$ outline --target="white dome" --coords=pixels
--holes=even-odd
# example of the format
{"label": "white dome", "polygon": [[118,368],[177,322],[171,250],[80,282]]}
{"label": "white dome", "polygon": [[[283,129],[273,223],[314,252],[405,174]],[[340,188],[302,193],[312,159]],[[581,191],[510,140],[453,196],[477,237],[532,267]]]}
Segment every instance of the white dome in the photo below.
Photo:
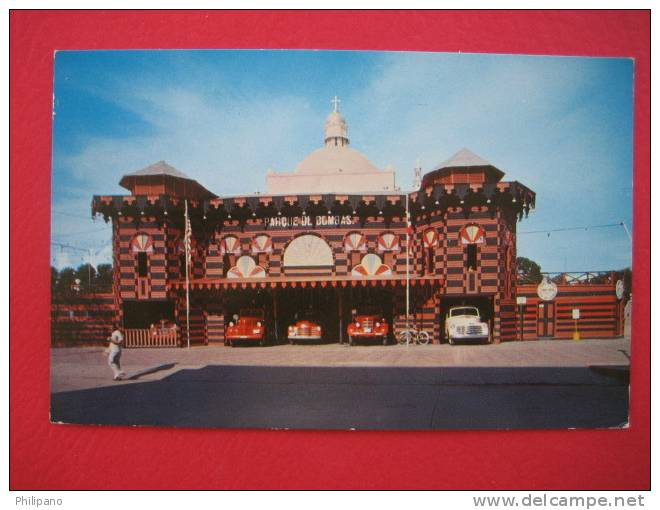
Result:
{"label": "white dome", "polygon": [[295,172],[305,174],[355,174],[376,173],[381,172],[366,157],[357,150],[344,146],[326,146],[312,152],[297,165]]}
{"label": "white dome", "polygon": [[325,126],[325,146],[312,152],[297,165],[293,172],[280,173],[273,172],[266,175],[267,192],[274,194],[297,193],[353,193],[395,190],[395,173],[393,169],[380,170],[369,161],[362,153],[349,147],[348,130],[347,122],[337,110],[339,99],[334,98],[335,110],[327,116]]}

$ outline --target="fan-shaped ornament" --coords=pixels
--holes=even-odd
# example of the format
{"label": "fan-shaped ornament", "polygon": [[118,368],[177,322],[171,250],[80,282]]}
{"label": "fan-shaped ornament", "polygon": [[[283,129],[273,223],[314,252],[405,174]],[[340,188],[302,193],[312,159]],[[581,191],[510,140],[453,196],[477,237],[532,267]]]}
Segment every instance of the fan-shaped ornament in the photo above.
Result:
{"label": "fan-shaped ornament", "polygon": [[152,253],[153,251],[153,244],[151,236],[147,234],[141,233],[137,233],[133,238],[131,242],[131,251],[135,253],[141,252]]}
{"label": "fan-shaped ornament", "polygon": [[459,232],[459,237],[462,245],[471,244],[479,244],[484,243],[485,239],[485,232],[483,228],[477,225],[472,224],[464,226]]}
{"label": "fan-shaped ornament", "polygon": [[386,276],[391,275],[391,270],[389,266],[383,264],[379,256],[375,254],[367,254],[362,259],[361,263],[353,268],[352,272],[352,276],[364,277],[365,276]]}
{"label": "fan-shaped ornament", "polygon": [[287,247],[283,256],[283,267],[328,267],[334,265],[332,250],[326,241],[318,236],[311,234],[305,234],[294,239]]}
{"label": "fan-shaped ornament", "polygon": [[423,244],[425,248],[429,248],[436,247],[439,241],[439,235],[436,229],[430,228],[423,232]]}
{"label": "fan-shaped ornament", "polygon": [[241,251],[241,248],[239,240],[236,236],[228,235],[221,239],[219,247],[221,255],[229,254],[239,255]]}
{"label": "fan-shaped ornament", "polygon": [[245,255],[247,256],[241,256],[237,261],[236,265],[230,269],[227,274],[227,278],[257,278],[266,276],[265,270],[256,264],[252,257]]}
{"label": "fan-shaped ornament", "polygon": [[395,234],[390,232],[386,232],[381,234],[378,238],[378,251],[384,252],[391,251],[400,251],[399,236]]}
{"label": "fan-shaped ornament", "polygon": [[366,237],[361,233],[357,232],[353,232],[346,235],[344,242],[345,249],[347,252],[356,251],[366,251]]}
{"label": "fan-shaped ornament", "polygon": [[252,243],[251,250],[253,254],[262,253],[272,253],[272,241],[269,235],[257,235],[257,236],[253,238]]}

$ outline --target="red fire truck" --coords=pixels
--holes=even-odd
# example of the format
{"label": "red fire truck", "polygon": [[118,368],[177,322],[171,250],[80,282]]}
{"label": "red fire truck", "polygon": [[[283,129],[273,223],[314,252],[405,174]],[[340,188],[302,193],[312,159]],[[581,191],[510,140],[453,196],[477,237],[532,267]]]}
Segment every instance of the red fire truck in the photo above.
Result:
{"label": "red fire truck", "polygon": [[266,328],[264,311],[261,309],[242,309],[227,325],[225,337],[225,343],[232,347],[241,341],[250,342],[258,342],[262,347],[266,342]]}
{"label": "red fire truck", "polygon": [[383,345],[387,345],[389,340],[389,327],[386,320],[381,315],[372,310],[365,310],[355,315],[353,321],[348,325],[347,330],[349,345],[355,345],[356,340],[376,340],[381,341]]}

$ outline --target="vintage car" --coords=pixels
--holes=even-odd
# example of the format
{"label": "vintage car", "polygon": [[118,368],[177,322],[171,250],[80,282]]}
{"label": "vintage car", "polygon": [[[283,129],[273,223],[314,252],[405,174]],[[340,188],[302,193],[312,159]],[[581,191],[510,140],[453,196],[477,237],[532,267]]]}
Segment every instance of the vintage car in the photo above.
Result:
{"label": "vintage car", "polygon": [[300,318],[296,317],[296,322],[288,327],[287,336],[289,343],[293,344],[302,340],[307,340],[320,341],[323,336],[323,329],[317,316],[314,313],[306,312],[301,314]]}
{"label": "vintage car", "polygon": [[364,312],[356,314],[353,320],[347,327],[348,342],[350,346],[355,345],[357,340],[376,340],[381,341],[383,345],[387,345],[389,338],[389,327],[386,321],[381,314],[374,313],[373,311],[368,310]]}
{"label": "vintage car", "polygon": [[445,337],[452,346],[457,341],[481,341],[490,342],[489,326],[486,322],[482,321],[478,307],[472,306],[456,306],[450,308],[445,321]]}
{"label": "vintage car", "polygon": [[266,342],[266,329],[264,311],[261,309],[241,309],[239,314],[234,316],[227,326],[225,334],[225,345],[234,346],[238,341],[257,342],[263,346]]}

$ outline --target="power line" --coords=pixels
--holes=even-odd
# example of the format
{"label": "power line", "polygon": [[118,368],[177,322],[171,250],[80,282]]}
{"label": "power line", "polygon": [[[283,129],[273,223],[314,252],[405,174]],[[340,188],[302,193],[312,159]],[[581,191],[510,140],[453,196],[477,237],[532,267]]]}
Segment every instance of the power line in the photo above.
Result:
{"label": "power line", "polygon": [[574,231],[596,229],[602,228],[625,227],[624,221],[618,223],[608,224],[594,225],[580,226],[559,228],[555,229],[550,229],[530,231],[523,231],[517,233],[519,234],[533,234],[542,233],[549,234],[552,232],[559,232]]}
{"label": "power line", "polygon": [[60,237],[66,237],[80,235],[93,233],[100,232],[105,232],[112,228],[111,226],[105,226],[107,227],[97,228],[97,229],[78,232],[72,233],[56,234],[52,234],[53,236]]}
{"label": "power line", "polygon": [[91,248],[85,248],[65,243],[55,242],[57,241],[51,241],[51,245],[57,246],[62,249],[68,249],[76,251],[83,252],[95,256],[99,254],[111,244],[109,243],[103,246],[99,249],[95,251]]}
{"label": "power line", "polygon": [[83,216],[81,215],[64,212],[62,211],[52,210],[53,215],[54,214],[71,217],[83,219],[88,220],[92,219],[92,221],[95,219],[90,216]]}
{"label": "power line", "polygon": [[86,249],[74,246],[67,244],[51,241],[51,245],[57,246],[61,248],[62,249],[69,249],[77,251],[81,251],[86,253],[90,253],[90,249]]}

